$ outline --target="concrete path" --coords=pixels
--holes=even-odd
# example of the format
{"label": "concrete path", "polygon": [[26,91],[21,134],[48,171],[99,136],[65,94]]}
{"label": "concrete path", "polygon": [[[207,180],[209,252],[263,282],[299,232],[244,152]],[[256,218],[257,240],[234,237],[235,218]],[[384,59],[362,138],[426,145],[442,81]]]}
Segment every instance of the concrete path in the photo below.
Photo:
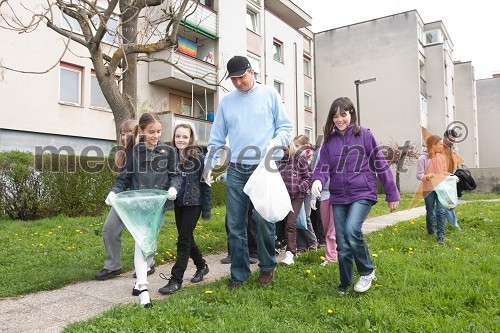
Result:
{"label": "concrete path", "polygon": [[[40,292],[16,298],[11,298],[0,301],[0,333],[11,333],[61,332],[68,324],[88,319],[117,305],[138,302],[138,298],[131,295],[132,288],[134,284],[133,272],[128,272],[108,281],[90,281],[69,285],[57,290]],[[364,223],[363,232],[368,233],[395,223],[425,215],[425,207],[418,207],[413,209],[401,211],[369,219]],[[210,271],[202,283],[210,283],[222,277],[228,277],[230,266],[221,264],[219,260],[225,257],[226,253],[204,257],[209,265]],[[156,267],[156,272],[149,277],[149,289],[152,299],[162,299],[166,297],[158,293],[158,289],[168,282],[159,278],[159,272],[163,273],[168,277],[173,263]],[[185,274],[184,288],[191,284],[190,279],[195,271],[195,267],[190,263]],[[258,265],[252,265],[252,270],[258,270]]]}

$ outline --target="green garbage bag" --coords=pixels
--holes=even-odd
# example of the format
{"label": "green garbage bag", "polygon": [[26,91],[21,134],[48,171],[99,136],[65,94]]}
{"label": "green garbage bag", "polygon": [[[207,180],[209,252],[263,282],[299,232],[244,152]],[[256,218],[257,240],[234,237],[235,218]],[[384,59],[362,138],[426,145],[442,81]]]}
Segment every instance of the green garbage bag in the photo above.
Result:
{"label": "green garbage bag", "polygon": [[133,190],[118,193],[112,203],[112,205],[140,248],[142,253],[146,259],[153,257],[157,248],[157,242],[159,230],[164,221],[164,206],[167,199],[167,191],[150,189],[143,190]]}

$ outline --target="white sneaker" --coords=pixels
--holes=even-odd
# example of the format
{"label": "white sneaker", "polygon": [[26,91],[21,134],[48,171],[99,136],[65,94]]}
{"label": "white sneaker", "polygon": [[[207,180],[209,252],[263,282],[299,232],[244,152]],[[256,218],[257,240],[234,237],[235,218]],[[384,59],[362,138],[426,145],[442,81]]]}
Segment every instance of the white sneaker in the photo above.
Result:
{"label": "white sneaker", "polygon": [[377,278],[375,275],[375,269],[370,275],[364,276],[360,276],[358,281],[355,285],[354,287],[354,291],[361,293],[366,291],[371,288],[372,282],[377,280]]}
{"label": "white sneaker", "polygon": [[324,266],[325,266],[329,264],[330,262],[326,260],[324,261],[319,265]]}
{"label": "white sneaker", "polygon": [[281,262],[282,264],[289,265],[294,264],[294,256],[292,252],[288,251],[285,252],[285,256],[284,258]]}

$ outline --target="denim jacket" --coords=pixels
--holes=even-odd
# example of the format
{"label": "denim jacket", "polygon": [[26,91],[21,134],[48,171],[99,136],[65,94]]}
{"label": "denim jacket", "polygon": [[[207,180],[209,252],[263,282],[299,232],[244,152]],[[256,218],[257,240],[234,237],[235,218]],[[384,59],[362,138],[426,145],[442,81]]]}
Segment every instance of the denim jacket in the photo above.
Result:
{"label": "denim jacket", "polygon": [[202,205],[201,209],[204,216],[211,213],[211,187],[206,184],[202,179],[204,167],[204,156],[202,153],[198,153],[198,159],[191,158],[184,164],[178,163],[180,175],[187,177],[186,178],[184,197],[178,199],[182,199],[183,206],[189,206]]}
{"label": "denim jacket", "polygon": [[[127,190],[152,189],[167,190],[172,186],[179,192],[183,180],[180,176],[176,167],[177,155],[175,150],[171,147],[160,143],[152,150],[148,149],[144,142],[140,142],[127,152],[125,165],[112,186],[111,191],[118,193]],[[169,209],[173,208],[173,202],[168,200],[164,208]]]}

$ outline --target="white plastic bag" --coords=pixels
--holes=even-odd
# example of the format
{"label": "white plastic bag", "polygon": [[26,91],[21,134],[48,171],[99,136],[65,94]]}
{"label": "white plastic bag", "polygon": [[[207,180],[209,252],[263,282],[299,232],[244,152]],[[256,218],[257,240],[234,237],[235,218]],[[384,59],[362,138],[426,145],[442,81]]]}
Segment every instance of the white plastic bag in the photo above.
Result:
{"label": "white plastic bag", "polygon": [[438,199],[442,205],[449,209],[455,208],[458,204],[458,198],[456,185],[458,177],[453,175],[448,176],[435,187],[434,190],[438,197]]}
{"label": "white plastic bag", "polygon": [[275,223],[284,219],[292,209],[291,201],[285,184],[273,160],[268,161],[266,170],[266,157],[259,164],[248,180],[243,190],[249,197],[253,204],[255,210],[268,222]]}

